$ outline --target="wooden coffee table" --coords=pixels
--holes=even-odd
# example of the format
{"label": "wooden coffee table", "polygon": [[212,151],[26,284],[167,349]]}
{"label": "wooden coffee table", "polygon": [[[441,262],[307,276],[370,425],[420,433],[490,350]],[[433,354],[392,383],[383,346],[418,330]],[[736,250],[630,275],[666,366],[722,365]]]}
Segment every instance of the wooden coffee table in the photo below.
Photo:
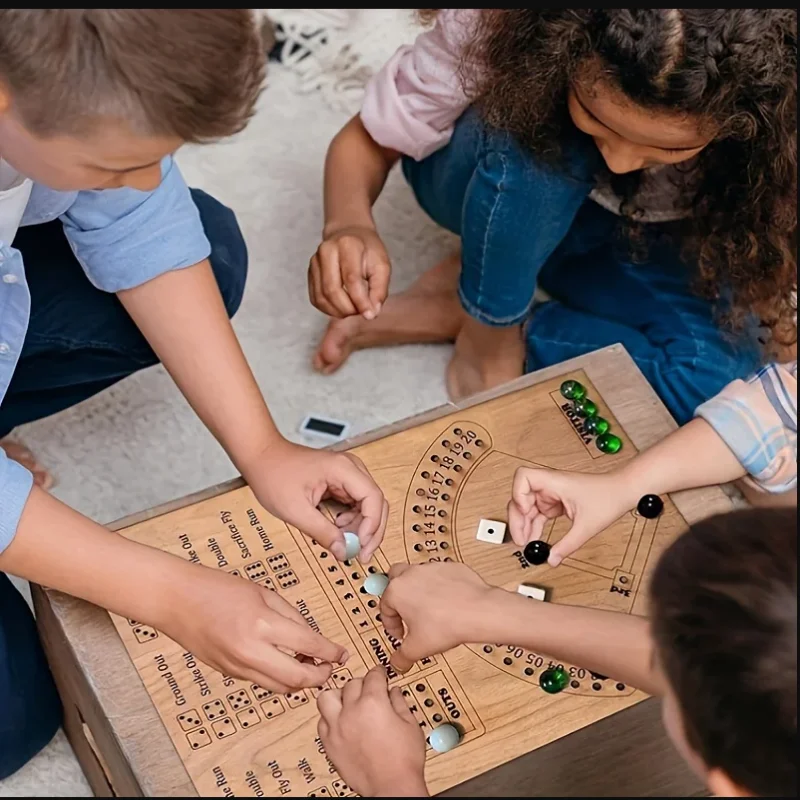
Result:
{"label": "wooden coffee table", "polygon": [[[292,602],[316,629],[347,646],[352,658],[329,682],[336,687],[379,663],[387,664],[396,643],[382,629],[379,604],[360,589],[370,571],[384,571],[397,561],[460,560],[474,568],[489,582],[515,591],[522,582],[545,588],[548,601],[585,605],[638,614],[646,613],[648,575],[662,550],[691,523],[731,505],[719,487],[675,494],[655,521],[628,513],[556,569],[530,566],[512,543],[492,544],[475,539],[480,519],[503,520],[513,471],[522,464],[583,471],[607,471],[668,435],[676,425],[623,348],[614,346],[536,373],[458,405],[447,405],[339,445],[358,454],[385,492],[391,508],[385,539],[372,564],[340,564],[306,537],[264,511],[240,479],[119,521],[110,527],[122,534],[264,585]],[[351,796],[316,739],[316,689],[278,697],[258,687],[216,673],[157,631],[56,592],[33,587],[38,623],[65,705],[65,728],[97,796]],[[561,694],[549,695],[538,686],[541,674],[552,665],[547,655],[489,642],[460,647],[416,665],[404,676],[389,670],[390,681],[400,687],[424,732],[449,721],[462,731],[461,744],[446,754],[429,751],[426,773],[432,792],[450,796],[687,796],[703,792],[662,731],[659,704],[631,687],[569,664],[570,683]],[[558,389],[568,377],[582,382],[624,446],[617,454],[602,452]],[[543,538],[556,542],[569,527],[563,519],[548,525]]]}

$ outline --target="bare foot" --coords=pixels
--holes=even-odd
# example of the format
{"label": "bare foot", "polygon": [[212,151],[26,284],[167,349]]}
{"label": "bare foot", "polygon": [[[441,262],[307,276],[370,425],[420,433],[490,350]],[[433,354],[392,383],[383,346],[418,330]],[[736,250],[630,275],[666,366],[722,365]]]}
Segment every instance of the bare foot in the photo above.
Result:
{"label": "bare foot", "polygon": [[19,463],[30,471],[33,475],[34,483],[41,488],[46,491],[53,487],[54,481],[50,473],[39,464],[30,450],[21,444],[8,439],[4,439],[0,441],[0,446],[5,452],[8,458]]}
{"label": "bare foot", "polygon": [[432,343],[454,341],[466,317],[461,307],[456,292],[460,267],[460,254],[455,254],[445,259],[423,275],[405,292],[388,297],[376,319],[368,321],[359,316],[332,320],[314,356],[313,363],[315,369],[325,374],[331,374],[341,366],[353,351],[372,347],[419,343]]}
{"label": "bare foot", "polygon": [[446,381],[449,398],[454,402],[500,385],[521,376],[524,372],[525,346],[521,326],[506,328],[492,328],[469,318],[464,323],[458,335],[454,353],[447,368]]}

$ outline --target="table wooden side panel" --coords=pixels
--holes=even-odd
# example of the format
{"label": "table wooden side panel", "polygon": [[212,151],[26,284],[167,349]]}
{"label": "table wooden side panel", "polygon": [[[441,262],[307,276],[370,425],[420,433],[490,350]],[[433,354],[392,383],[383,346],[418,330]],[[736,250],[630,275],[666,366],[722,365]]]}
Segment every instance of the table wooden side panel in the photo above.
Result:
{"label": "table wooden side panel", "polygon": [[[118,745],[111,721],[100,705],[86,673],[80,668],[80,658],[65,634],[58,617],[65,612],[77,622],[83,617],[87,618],[93,632],[103,628],[100,613],[108,621],[110,630],[116,634],[106,614],[86,603],[80,603],[79,607],[67,609],[60,601],[79,603],[71,598],[47,592],[35,584],[31,587],[34,609],[41,638],[64,708],[63,727],[96,797],[138,796],[140,792],[138,784]],[[118,677],[123,680],[131,678],[123,669]],[[91,731],[91,741],[86,734],[85,726]],[[99,737],[102,747],[96,743]]]}

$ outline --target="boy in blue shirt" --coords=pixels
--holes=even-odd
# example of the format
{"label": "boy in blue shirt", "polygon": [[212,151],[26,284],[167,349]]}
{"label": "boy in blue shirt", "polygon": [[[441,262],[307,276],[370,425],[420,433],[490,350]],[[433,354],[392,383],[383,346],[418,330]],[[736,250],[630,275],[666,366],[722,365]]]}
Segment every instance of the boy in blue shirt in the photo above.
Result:
{"label": "boy in blue shirt", "polygon": [[[187,188],[171,155],[184,143],[215,140],[240,131],[253,113],[263,80],[264,51],[251,10],[0,9],[0,440],[19,425],[74,405],[138,370],[161,361],[266,508],[344,558],[343,534],[317,510],[327,494],[357,507],[363,558],[369,558],[380,542],[387,514],[384,498],[364,467],[350,456],[311,450],[288,443],[277,431],[228,320],[240,304],[247,270],[247,251],[233,213],[208,195]],[[158,628],[213,667],[277,691],[322,684],[346,652],[310,629],[297,611],[269,590],[116,536],[49,496],[5,443],[0,450],[0,779],[14,772],[48,742],[60,722],[59,705],[28,608],[3,572],[63,591]]]}

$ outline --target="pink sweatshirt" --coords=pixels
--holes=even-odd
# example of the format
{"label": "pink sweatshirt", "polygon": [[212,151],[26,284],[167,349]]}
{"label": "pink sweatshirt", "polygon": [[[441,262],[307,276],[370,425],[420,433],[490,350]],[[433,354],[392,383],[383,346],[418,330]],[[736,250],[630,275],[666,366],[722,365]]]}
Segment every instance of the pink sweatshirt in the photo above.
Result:
{"label": "pink sweatshirt", "polygon": [[[412,45],[401,46],[367,86],[360,115],[364,126],[376,143],[419,161],[446,145],[450,139],[456,122],[472,102],[464,93],[459,73],[464,46],[469,38],[480,9],[443,9],[438,15],[433,27],[420,34]],[[688,212],[685,204],[681,202],[674,166],[646,170],[646,179],[639,191],[639,204],[644,211],[640,221],[657,223],[682,219]],[[619,214],[620,199],[604,179],[590,193],[591,199],[612,213]]]}
{"label": "pink sweatshirt", "polygon": [[472,9],[444,9],[439,14],[434,26],[418,36],[413,44],[400,47],[387,63],[367,86],[361,112],[362,122],[374,140],[382,146],[420,160],[447,144],[452,134],[454,124],[470,104],[462,89],[458,72],[462,50],[478,10]]}

